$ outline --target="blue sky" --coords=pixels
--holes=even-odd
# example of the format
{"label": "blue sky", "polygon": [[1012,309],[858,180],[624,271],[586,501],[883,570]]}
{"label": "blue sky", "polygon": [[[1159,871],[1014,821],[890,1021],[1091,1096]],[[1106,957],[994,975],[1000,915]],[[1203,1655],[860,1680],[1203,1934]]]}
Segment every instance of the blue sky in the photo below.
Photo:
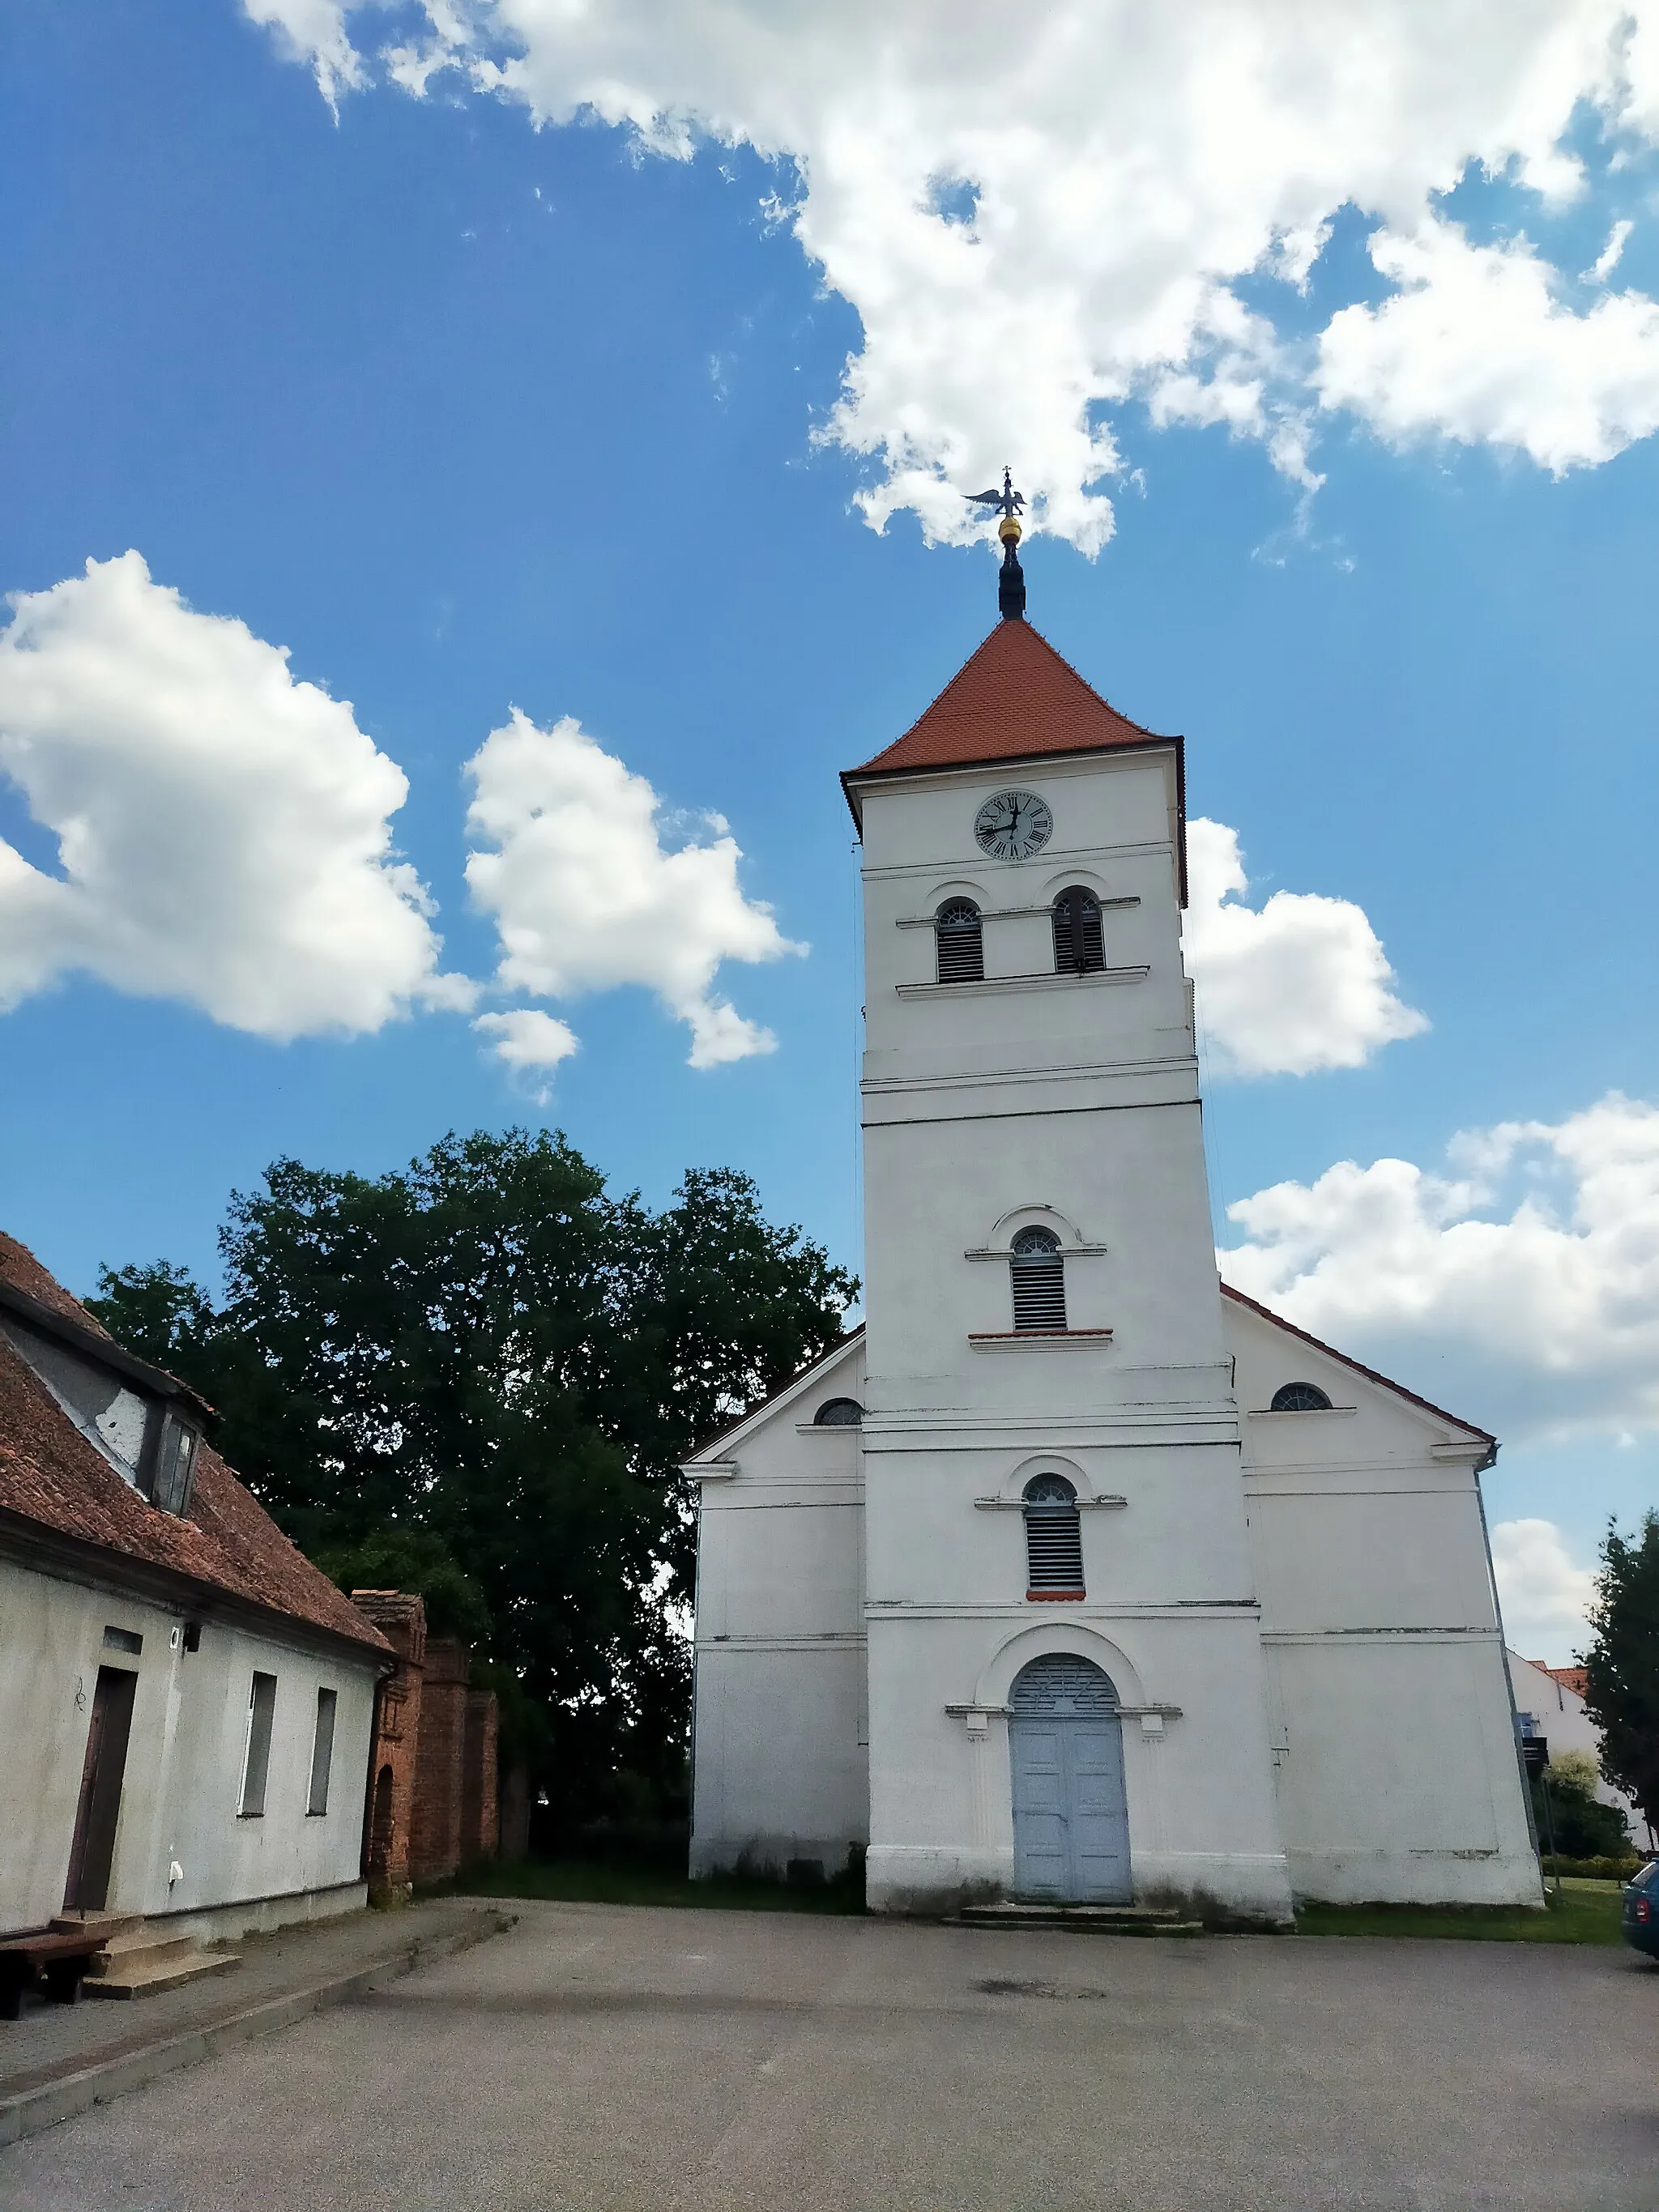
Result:
{"label": "blue sky", "polygon": [[[622,1185],[661,1199],[687,1164],[734,1163],[757,1175],[767,1205],[857,1264],[855,853],[835,775],[901,732],[991,625],[994,573],[983,546],[927,542],[950,509],[926,489],[874,532],[854,501],[898,479],[892,453],[822,437],[866,334],[871,435],[910,400],[953,428],[954,386],[925,361],[895,398],[905,318],[833,240],[817,261],[767,196],[799,202],[797,172],[736,142],[665,159],[613,124],[544,122],[452,67],[417,97],[386,79],[361,17],[339,18],[366,58],[332,112],[303,62],[227,0],[101,0],[13,21],[0,147],[12,217],[1,413],[0,586],[35,595],[136,548],[157,586],[278,647],[409,779],[391,837],[430,893],[445,971],[486,980],[501,955],[492,916],[468,896],[463,767],[516,708],[544,730],[567,716],[657,796],[663,848],[712,841],[714,811],[742,851],[726,902],[765,902],[807,957],[726,958],[714,989],[777,1048],[693,1068],[684,1026],[645,985],[526,993],[580,1040],[557,1066],[514,1073],[456,1005],[281,1042],[82,960],[39,963],[0,1022],[0,1218],[78,1291],[107,1262],[169,1256],[210,1274],[225,1197],[280,1154],[372,1172],[400,1164],[450,1127],[554,1121]],[[1420,1034],[1353,1048],[1363,1065],[1230,1078],[1244,1047],[1211,1050],[1206,1115],[1220,1242],[1254,1246],[1252,1289],[1512,1441],[1487,1485],[1494,1519],[1553,1523],[1563,1548],[1520,1561],[1536,1637],[1571,1646],[1572,1589],[1609,1510],[1628,1517],[1659,1497],[1645,1265],[1620,1224],[1659,1225],[1659,1068],[1649,882],[1656,768],[1650,680],[1659,472],[1639,307],[1595,436],[1624,450],[1575,458],[1545,349],[1492,327],[1503,400],[1472,402],[1468,361],[1326,353],[1344,405],[1310,403],[1310,349],[1346,307],[1371,313],[1415,281],[1382,272],[1367,247],[1387,195],[1341,203],[1303,290],[1258,266],[1229,295],[1273,325],[1273,364],[1210,333],[1187,348],[1206,395],[1183,403],[1142,365],[1085,418],[1115,441],[1111,468],[1085,493],[1035,364],[1010,371],[1006,299],[966,300],[958,351],[985,343],[985,386],[1012,375],[1007,456],[1047,499],[1054,526],[1025,549],[1032,619],[1117,706],[1154,728],[1187,732],[1191,811],[1236,830],[1255,911],[1275,890],[1352,902],[1384,947],[1396,1001],[1428,1018]],[[1650,143],[1607,130],[1605,107],[1581,105],[1553,143],[1587,164],[1576,195],[1542,198],[1515,161],[1431,202],[1470,252],[1525,235],[1560,276],[1558,310],[1582,319],[1607,295],[1577,277],[1629,222],[1614,283],[1633,301],[1659,283]],[[1444,1179],[1455,1133],[1539,1124],[1486,1146],[1473,1187],[1386,1232],[1322,1176],[1391,1158]],[[62,872],[58,835],[14,755],[0,754],[0,836],[46,875]],[[187,888],[210,859],[173,807],[143,833],[158,875]],[[1313,1194],[1297,1219],[1227,1223],[1225,1207],[1289,1182]],[[958,424],[969,489],[1002,457],[997,415]],[[1493,1224],[1511,1244],[1467,1273],[1453,1223]],[[1278,956],[1245,931],[1233,948],[1259,1010]],[[1637,1105],[1585,1121],[1609,1092]]]}

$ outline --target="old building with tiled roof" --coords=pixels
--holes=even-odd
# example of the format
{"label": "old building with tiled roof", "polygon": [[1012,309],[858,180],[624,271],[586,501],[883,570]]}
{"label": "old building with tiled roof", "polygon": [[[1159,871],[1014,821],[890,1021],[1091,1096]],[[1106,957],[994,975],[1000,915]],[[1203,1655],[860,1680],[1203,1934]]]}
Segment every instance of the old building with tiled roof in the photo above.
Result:
{"label": "old building with tiled roof", "polygon": [[177,1378],[126,1352],[18,1243],[0,1235],[0,1753],[9,1811],[0,1828],[0,1933],[40,1927],[65,1910],[161,1917],[191,1933],[221,1933],[360,1904],[364,1793],[378,1683],[392,1656],[381,1632],[292,1545],[211,1445],[212,1410]]}

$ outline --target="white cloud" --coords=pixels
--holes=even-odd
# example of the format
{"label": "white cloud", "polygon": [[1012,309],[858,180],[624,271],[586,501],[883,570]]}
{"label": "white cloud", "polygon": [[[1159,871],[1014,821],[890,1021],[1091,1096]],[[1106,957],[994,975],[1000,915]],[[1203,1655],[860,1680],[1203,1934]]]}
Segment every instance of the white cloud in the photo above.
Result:
{"label": "white cloud", "polygon": [[719,817],[706,817],[711,836],[665,848],[661,805],[650,783],[604,750],[568,716],[544,731],[515,709],[508,724],[491,734],[466,768],[474,785],[468,830],[488,845],[470,854],[465,873],[476,902],[495,920],[502,950],[495,981],[502,989],[558,1000],[627,984],[647,986],[692,1030],[690,1064],[702,1068],[773,1050],[776,1041],[712,992],[722,961],[762,962],[805,950],[781,937],[769,907],[745,898],[738,879],[738,848]]}
{"label": "white cloud", "polygon": [[1183,924],[1183,950],[1214,1072],[1250,1076],[1359,1066],[1386,1043],[1422,1032],[1428,1021],[1394,995],[1392,970],[1365,913],[1352,902],[1321,895],[1276,890],[1258,911],[1239,902],[1249,888],[1235,830],[1200,817],[1188,823],[1189,903]]}
{"label": "white cloud", "polygon": [[[517,1075],[549,1075],[560,1063],[579,1051],[579,1041],[568,1024],[539,1009],[519,1008],[479,1015],[471,1024],[476,1031],[495,1038],[494,1054]],[[551,1082],[534,1082],[531,1087],[537,1102],[545,1103],[551,1095]]]}
{"label": "white cloud", "polygon": [[[1581,1650],[1592,1640],[1586,1617],[1595,1594],[1594,1571],[1574,1564],[1557,1525],[1545,1519],[1528,1518],[1496,1523],[1491,1529],[1492,1551],[1508,1645],[1525,1657]],[[1547,1658],[1546,1663],[1571,1663],[1565,1658]]]}
{"label": "white cloud", "polygon": [[495,1055],[514,1070],[550,1069],[580,1049],[577,1039],[567,1024],[538,1009],[520,1008],[478,1016],[471,1024],[477,1031],[495,1038]]}
{"label": "white cloud", "polygon": [[[1587,112],[1626,149],[1659,142],[1659,0],[1220,0],[1153,9],[1131,0],[849,0],[829,9],[812,0],[425,0],[426,33],[382,51],[380,68],[418,94],[447,70],[553,125],[598,117],[659,155],[684,159],[702,143],[749,147],[793,167],[767,205],[863,324],[827,436],[881,470],[863,502],[873,523],[907,507],[939,538],[969,534],[960,498],[1012,458],[1046,526],[1093,550],[1109,536],[1120,446],[1109,416],[1144,398],[1158,420],[1210,421],[1266,441],[1278,465],[1306,487],[1315,401],[1350,409],[1390,438],[1432,431],[1516,446],[1556,468],[1600,459],[1653,428],[1659,354],[1651,301],[1632,293],[1577,313],[1530,247],[1472,247],[1435,210],[1471,166],[1509,180],[1528,207],[1553,212],[1588,190],[1577,143]],[[1296,295],[1345,206],[1376,225],[1376,259],[1393,296],[1335,319],[1322,348],[1301,337]],[[360,67],[331,0],[244,0],[336,89]],[[366,0],[350,13],[371,46],[385,20]],[[1246,309],[1242,282],[1277,278],[1289,317],[1259,283]]]}
{"label": "white cloud", "polygon": [[14,618],[0,640],[0,767],[58,842],[58,873],[38,869],[0,841],[0,1007],[9,1006],[70,972],[84,972],[131,994],[179,1000],[235,1028],[281,1041],[315,1031],[372,1031],[418,1002],[465,1006],[472,989],[461,977],[439,975],[429,898],[412,867],[393,857],[389,822],[407,795],[405,777],[357,726],[350,706],[291,676],[286,655],[236,620],[196,612],[131,550],[40,592],[13,595]]}
{"label": "white cloud", "polygon": [[1601,464],[1659,426],[1659,303],[1631,291],[1603,297],[1583,314],[1565,303],[1561,276],[1523,237],[1497,246],[1474,246],[1456,224],[1431,220],[1408,238],[1380,234],[1370,241],[1372,261],[1400,289],[1378,307],[1351,307],[1336,314],[1322,336],[1316,383],[1324,405],[1351,408],[1395,443],[1428,434],[1522,449],[1557,476],[1575,466]]}
{"label": "white cloud", "polygon": [[341,92],[359,87],[364,81],[363,64],[353,46],[346,22],[346,5],[340,0],[242,0],[248,20],[272,31],[283,54],[311,65],[320,93],[336,114]]}
{"label": "white cloud", "polygon": [[1604,248],[1590,268],[1584,273],[1584,281],[1597,283],[1604,283],[1622,257],[1624,248],[1634,228],[1633,222],[1622,218],[1613,224]]}
{"label": "white cloud", "polygon": [[1310,1185],[1285,1182],[1229,1206],[1226,1212],[1248,1241],[1218,1255],[1225,1279],[1311,1331],[1510,1441],[1599,1431],[1603,1436],[1659,1428],[1659,1108],[1613,1093],[1559,1123],[1513,1122],[1463,1134],[1449,1149],[1449,1174],[1437,1176],[1403,1159],[1338,1163]]}

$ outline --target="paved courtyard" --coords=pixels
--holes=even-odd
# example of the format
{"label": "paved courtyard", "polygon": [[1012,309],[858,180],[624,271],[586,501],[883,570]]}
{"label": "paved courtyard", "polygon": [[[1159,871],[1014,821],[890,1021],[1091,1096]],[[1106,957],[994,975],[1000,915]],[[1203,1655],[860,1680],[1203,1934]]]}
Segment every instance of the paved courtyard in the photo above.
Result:
{"label": "paved courtyard", "polygon": [[1176,1942],[961,1930],[817,1917],[526,1904],[513,1931],[358,2000],[186,2070],[0,2153],[0,2208],[15,2212],[1650,2212],[1659,2201],[1659,1973],[1617,1949],[1263,1938]]}

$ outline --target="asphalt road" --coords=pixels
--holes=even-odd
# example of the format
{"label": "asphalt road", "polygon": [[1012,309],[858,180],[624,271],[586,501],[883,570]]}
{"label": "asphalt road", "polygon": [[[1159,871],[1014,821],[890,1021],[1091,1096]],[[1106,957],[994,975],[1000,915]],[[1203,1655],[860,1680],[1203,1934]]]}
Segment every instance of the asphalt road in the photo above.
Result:
{"label": "asphalt road", "polygon": [[799,1917],[527,1905],[514,1931],[355,2002],[233,2051],[0,2153],[3,2212],[1650,2212],[1659,2203],[1659,1972],[1621,1951],[1495,1944],[1242,1938],[1181,1942],[966,1930]]}

